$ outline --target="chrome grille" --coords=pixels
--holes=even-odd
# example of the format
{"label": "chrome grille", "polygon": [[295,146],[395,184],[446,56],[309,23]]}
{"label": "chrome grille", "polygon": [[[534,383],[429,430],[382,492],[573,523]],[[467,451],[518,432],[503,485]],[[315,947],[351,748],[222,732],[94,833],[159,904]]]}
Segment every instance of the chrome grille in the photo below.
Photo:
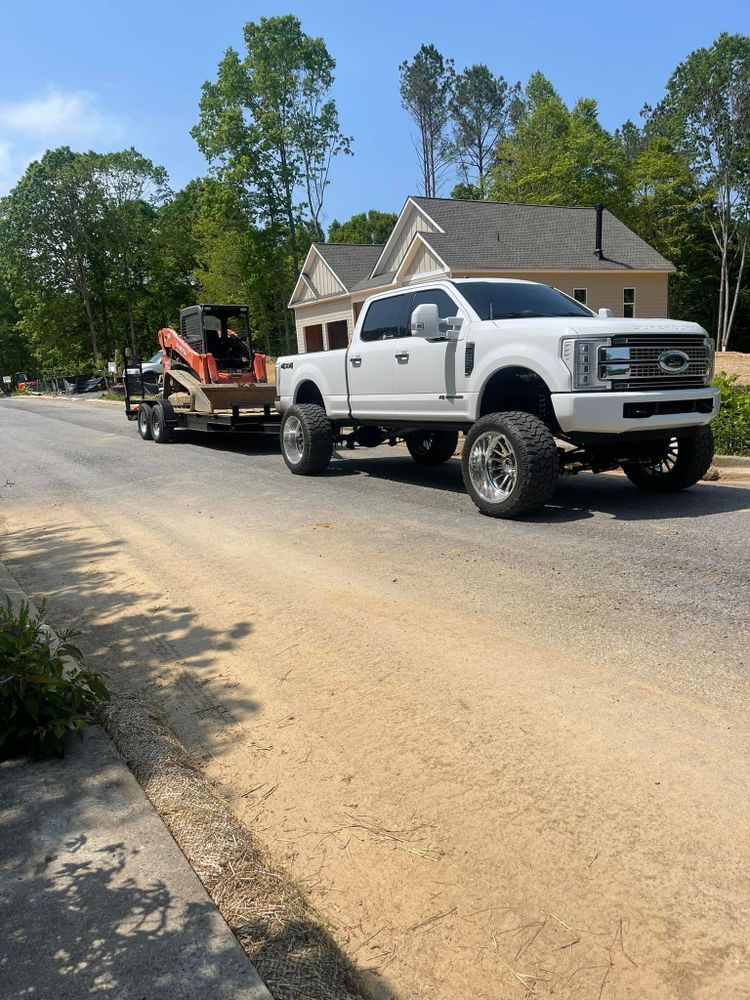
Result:
{"label": "chrome grille", "polygon": [[[703,335],[680,334],[670,335],[629,334],[612,337],[611,348],[599,348],[599,378],[610,382],[612,389],[627,390],[637,390],[657,388],[694,388],[706,385],[711,376],[712,347]],[[678,372],[666,372],[659,366],[659,359],[668,351],[681,351],[687,358],[687,365]],[[611,358],[612,364],[604,363]]]}

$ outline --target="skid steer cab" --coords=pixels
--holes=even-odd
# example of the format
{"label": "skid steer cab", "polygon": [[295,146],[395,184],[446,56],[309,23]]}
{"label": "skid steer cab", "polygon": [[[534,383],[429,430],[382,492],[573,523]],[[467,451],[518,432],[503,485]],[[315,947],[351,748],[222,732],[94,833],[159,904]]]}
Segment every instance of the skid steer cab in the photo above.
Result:
{"label": "skid steer cab", "polygon": [[159,331],[158,336],[164,357],[164,372],[177,369],[192,371],[203,384],[240,383],[266,382],[265,356],[254,352],[249,327],[247,306],[204,304],[183,308],[180,313],[179,332],[168,327]]}
{"label": "skid steer cab", "polygon": [[143,371],[140,359],[126,351],[127,370],[130,375],[125,380],[125,410],[129,420],[137,420],[141,437],[162,443],[171,440],[176,429],[213,431],[243,431],[255,433],[278,433],[278,422],[270,415],[276,388],[267,381],[265,355],[254,350],[248,322],[247,306],[228,304],[201,304],[181,309],[178,331],[168,326],[158,331],[158,338],[162,351],[162,374],[157,393],[149,392],[143,381]]}

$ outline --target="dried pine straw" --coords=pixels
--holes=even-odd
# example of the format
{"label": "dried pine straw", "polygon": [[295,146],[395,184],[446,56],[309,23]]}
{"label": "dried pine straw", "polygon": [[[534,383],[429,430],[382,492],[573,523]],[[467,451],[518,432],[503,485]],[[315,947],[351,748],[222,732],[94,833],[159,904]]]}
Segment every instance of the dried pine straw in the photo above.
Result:
{"label": "dried pine straw", "polygon": [[362,1000],[368,995],[354,966],[335,943],[322,918],[313,909],[289,875],[274,865],[258,841],[214,792],[209,781],[192,762],[187,751],[165,725],[155,710],[135,698],[115,698],[103,709],[101,721],[181,849],[276,1000]]}

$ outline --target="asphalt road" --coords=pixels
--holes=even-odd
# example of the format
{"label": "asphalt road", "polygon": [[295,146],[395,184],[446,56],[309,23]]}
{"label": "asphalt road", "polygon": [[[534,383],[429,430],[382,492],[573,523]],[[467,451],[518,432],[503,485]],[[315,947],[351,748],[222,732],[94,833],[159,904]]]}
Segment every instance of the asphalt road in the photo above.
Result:
{"label": "asphalt road", "polygon": [[320,479],[292,478],[273,443],[192,437],[165,447],[142,442],[119,408],[92,401],[14,399],[0,403],[0,556],[35,597],[46,597],[54,624],[76,626],[89,659],[110,673],[113,686],[145,686],[159,698],[178,734],[204,756],[207,768],[310,891],[356,959],[398,997],[495,997],[538,996],[719,998],[749,996],[748,668],[750,588],[750,487],[707,483],[669,498],[645,496],[617,475],[565,478],[550,506],[520,522],[497,522],[479,515],[462,490],[459,463],[421,469],[400,449],[342,452]]}

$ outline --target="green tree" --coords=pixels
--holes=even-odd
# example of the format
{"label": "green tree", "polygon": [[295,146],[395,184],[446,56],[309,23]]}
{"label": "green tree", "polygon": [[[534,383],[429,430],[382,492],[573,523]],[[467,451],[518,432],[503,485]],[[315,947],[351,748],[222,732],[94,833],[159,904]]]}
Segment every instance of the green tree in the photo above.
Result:
{"label": "green tree", "polygon": [[597,104],[594,99],[580,98],[570,111],[548,80],[538,72],[531,77],[524,95],[525,107],[514,132],[498,144],[489,187],[490,196],[503,201],[580,206],[604,203],[617,214],[628,201],[625,161],[621,147],[599,122]]}
{"label": "green tree", "polygon": [[230,47],[219,65],[216,81],[203,84],[199,122],[191,132],[219,179],[237,187],[244,196],[246,210],[276,232],[286,232],[295,275],[299,273],[301,251],[298,230],[305,220],[322,236],[320,220],[333,159],[339,154],[351,152],[351,141],[340,129],[335,102],[329,97],[335,64],[322,38],[313,38],[303,33],[299,19],[291,14],[246,23],[244,30],[245,50],[244,58]]}
{"label": "green tree", "polygon": [[343,223],[333,220],[329,228],[328,241],[335,243],[380,244],[386,243],[397,221],[397,214],[372,209],[365,212],[356,214]]}
{"label": "green tree", "polygon": [[706,215],[719,255],[719,277],[717,339],[720,350],[726,350],[742,294],[750,229],[750,36],[723,33],[711,46],[693,51],[675,70],[667,83],[665,97],[650,115],[649,125],[652,131],[667,135],[675,141],[689,158],[694,176],[703,190]]}
{"label": "green tree", "polygon": [[448,105],[450,117],[451,137],[447,147],[448,156],[456,163],[464,185],[477,188],[482,198],[485,194],[487,173],[497,142],[506,135],[509,125],[521,114],[520,83],[509,86],[502,76],[495,77],[486,65],[478,64],[467,68],[456,77]]}
{"label": "green tree", "polygon": [[449,102],[453,92],[455,73],[453,60],[443,56],[434,45],[423,44],[411,62],[405,61],[399,66],[402,105],[412,118],[418,129],[415,145],[422,176],[422,189],[425,197],[436,197],[448,163],[446,156],[446,132],[449,119]]}
{"label": "green tree", "polygon": [[[262,344],[267,353],[278,354],[282,348],[288,353],[291,348],[291,326],[287,303],[294,273],[287,234],[280,229],[268,226],[260,229],[248,224],[242,200],[236,189],[215,180],[204,182],[198,201],[193,233],[196,241],[196,266],[194,274],[199,296],[207,301],[240,302],[248,304],[251,324],[256,342]],[[306,251],[311,240],[309,230],[303,226],[299,231],[300,245]]]}
{"label": "green tree", "polygon": [[147,284],[159,268],[156,258],[156,218],[159,207],[165,203],[170,194],[166,169],[154,164],[135,149],[131,148],[124,151],[98,155],[95,161],[95,174],[105,200],[104,227],[109,261],[108,278],[111,283],[111,299],[121,298],[124,302],[131,347],[137,353],[136,312],[139,304],[143,307]]}
{"label": "green tree", "polygon": [[9,291],[0,280],[0,376],[13,374],[18,371],[24,371],[31,367],[31,353],[28,343],[19,326],[19,315]]}
{"label": "green tree", "polygon": [[42,312],[47,301],[60,300],[67,295],[73,295],[82,306],[88,327],[92,357],[98,360],[100,353],[100,332],[95,314],[94,277],[96,257],[103,252],[101,236],[104,207],[103,193],[96,181],[93,154],[79,154],[64,147],[45,153],[40,161],[32,163],[21,180],[3,202],[0,218],[0,252],[6,277],[21,312]]}

